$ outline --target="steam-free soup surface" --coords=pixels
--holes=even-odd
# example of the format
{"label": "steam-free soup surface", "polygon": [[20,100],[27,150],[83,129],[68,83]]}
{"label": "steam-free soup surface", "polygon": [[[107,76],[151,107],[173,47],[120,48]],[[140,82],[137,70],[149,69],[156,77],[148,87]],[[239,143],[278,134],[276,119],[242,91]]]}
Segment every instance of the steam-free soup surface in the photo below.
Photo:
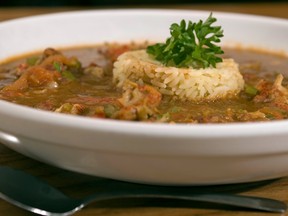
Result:
{"label": "steam-free soup surface", "polygon": [[109,118],[121,120],[153,122],[182,123],[217,123],[278,120],[288,118],[288,96],[287,83],[285,76],[288,70],[288,59],[283,55],[248,49],[224,48],[224,57],[232,58],[239,63],[240,71],[245,81],[245,87],[238,95],[231,95],[227,98],[210,101],[184,101],[176,100],[169,96],[163,95],[155,88],[141,81],[137,82],[126,81],[124,88],[119,89],[114,86],[112,73],[113,63],[120,54],[128,50],[143,48],[145,44],[106,44],[92,47],[75,48],[59,51],[49,48],[38,54],[26,56],[8,61],[0,66],[0,99],[15,103],[49,111],[98,118]]}

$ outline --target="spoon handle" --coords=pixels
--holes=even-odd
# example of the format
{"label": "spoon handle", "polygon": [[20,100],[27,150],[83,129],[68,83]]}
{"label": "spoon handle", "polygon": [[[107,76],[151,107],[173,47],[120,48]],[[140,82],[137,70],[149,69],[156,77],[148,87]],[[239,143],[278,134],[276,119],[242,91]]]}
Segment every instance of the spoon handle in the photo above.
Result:
{"label": "spoon handle", "polygon": [[287,210],[287,206],[284,202],[272,199],[266,198],[249,196],[229,194],[224,194],[218,193],[214,194],[206,193],[186,193],[174,191],[165,190],[158,191],[148,189],[144,191],[121,191],[110,193],[105,194],[101,193],[88,197],[83,202],[87,204],[95,201],[122,198],[156,198],[173,199],[191,201],[209,202],[210,203],[227,205],[231,206],[257,210],[269,212],[283,213]]}
{"label": "spoon handle", "polygon": [[36,209],[39,214],[46,215],[54,215],[50,212],[63,212],[57,215],[68,215],[79,210],[91,202],[114,199],[127,198],[151,198],[174,199],[190,201],[197,201],[213,203],[264,211],[282,213],[286,211],[287,205],[280,201],[266,198],[220,193],[199,193],[189,187],[178,187],[156,186],[119,182],[121,181],[110,181],[109,186],[106,185],[104,193],[103,190],[99,191],[95,194],[83,199],[73,199],[66,196],[55,188],[24,172],[7,167],[0,167],[0,197],[9,202],[15,205],[30,211],[35,212]]}

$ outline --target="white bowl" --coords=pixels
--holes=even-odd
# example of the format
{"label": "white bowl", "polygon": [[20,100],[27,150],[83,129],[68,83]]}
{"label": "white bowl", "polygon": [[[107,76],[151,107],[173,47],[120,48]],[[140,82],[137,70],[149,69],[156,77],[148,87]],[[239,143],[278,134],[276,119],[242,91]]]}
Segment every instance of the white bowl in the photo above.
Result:
{"label": "white bowl", "polygon": [[[62,168],[93,175],[128,181],[152,184],[191,185],[221,184],[247,182],[275,178],[288,175],[288,120],[260,123],[245,123],[194,125],[184,125],[154,124],[85,118],[37,110],[3,101],[0,101],[0,139],[2,143],[15,150],[28,156]],[[168,36],[170,23],[178,22],[182,19],[190,20],[206,19],[210,12],[200,11],[150,10],[99,10],[56,14],[24,18],[0,23],[0,61],[13,56],[50,47],[65,47],[75,45],[93,44],[106,41],[124,41],[149,39],[154,40],[163,40]],[[225,38],[222,43],[231,44],[241,43],[246,46],[252,46],[288,52],[288,21],[281,19],[215,12],[214,15],[225,31]]]}

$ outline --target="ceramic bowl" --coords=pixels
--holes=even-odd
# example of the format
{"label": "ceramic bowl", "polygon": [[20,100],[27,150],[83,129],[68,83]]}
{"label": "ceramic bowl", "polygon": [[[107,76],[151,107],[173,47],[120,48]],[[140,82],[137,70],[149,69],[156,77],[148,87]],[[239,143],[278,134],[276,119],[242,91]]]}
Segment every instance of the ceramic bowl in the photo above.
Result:
{"label": "ceramic bowl", "polygon": [[[150,184],[173,185],[204,185],[248,182],[281,177],[288,174],[288,120],[254,123],[210,124],[195,125],[177,124],[154,124],[111,120],[93,119],[38,110],[6,102],[0,100],[0,139],[3,144],[14,150],[32,158],[66,169],[87,174],[126,181]],[[208,17],[211,11],[159,10],[134,10],[104,10],[69,12],[23,18],[0,23],[0,62],[5,59],[48,47],[53,47],[57,48],[100,43],[107,41],[127,42],[133,40],[163,40],[168,36],[170,24],[184,19],[197,21]],[[221,43],[229,45],[235,45],[239,43],[245,46],[257,47],[279,51],[288,52],[288,20],[239,14],[213,12],[214,16],[218,19],[218,24],[223,26],[225,37]]]}

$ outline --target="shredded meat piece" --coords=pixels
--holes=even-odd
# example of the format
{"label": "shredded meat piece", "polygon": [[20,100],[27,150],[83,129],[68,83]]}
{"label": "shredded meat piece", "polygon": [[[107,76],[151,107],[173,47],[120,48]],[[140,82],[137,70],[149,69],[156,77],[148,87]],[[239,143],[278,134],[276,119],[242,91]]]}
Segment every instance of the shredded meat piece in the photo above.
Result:
{"label": "shredded meat piece", "polygon": [[122,108],[116,113],[114,117],[118,119],[129,120],[148,120],[152,118],[157,118],[157,106],[160,104],[162,96],[161,93],[151,86],[147,85],[141,85],[133,82],[127,81],[122,89],[124,90],[122,98],[119,99],[119,101],[122,106]]}
{"label": "shredded meat piece", "polygon": [[12,91],[25,90],[30,87],[48,86],[58,81],[61,76],[60,73],[54,70],[52,71],[46,69],[40,66],[35,66],[26,70],[20,77],[20,78],[13,83],[3,88],[3,91]]}
{"label": "shredded meat piece", "polygon": [[66,102],[71,103],[78,103],[88,105],[99,105],[99,104],[103,105],[107,104],[120,105],[119,102],[116,97],[97,97],[83,96],[79,96],[79,97],[67,99]]}
{"label": "shredded meat piece", "polygon": [[123,44],[113,43],[107,44],[108,48],[108,49],[104,51],[104,53],[112,62],[116,61],[116,60],[118,57],[119,56],[125,52],[132,50],[140,49],[143,48],[147,47],[148,43],[148,41],[146,41],[142,44],[143,43],[135,43],[133,42],[129,44]]}
{"label": "shredded meat piece", "polygon": [[65,103],[55,110],[55,112],[62,113],[67,113],[75,115],[80,115],[84,113],[87,108],[85,108],[87,107],[81,104],[75,104]]}
{"label": "shredded meat piece", "polygon": [[153,87],[149,85],[142,85],[129,81],[127,81],[124,86],[123,89],[124,90],[122,98],[119,99],[120,103],[124,106],[139,105],[146,105],[150,107],[156,107],[160,104],[161,100],[161,93],[158,91]]}
{"label": "shredded meat piece", "polygon": [[253,101],[257,103],[269,103],[275,106],[284,110],[288,111],[288,89],[282,86],[283,76],[284,75],[279,74],[276,78],[273,84],[263,80],[260,81],[256,87],[259,91],[260,93],[254,97]]}
{"label": "shredded meat piece", "polygon": [[87,75],[87,74],[91,75],[92,78],[100,79],[104,77],[104,69],[101,67],[95,64],[90,64],[89,66],[84,69],[83,73]]}
{"label": "shredded meat piece", "polygon": [[244,112],[240,113],[236,114],[237,119],[238,119],[243,122],[254,121],[263,121],[270,120],[265,116],[267,115],[259,110],[256,111],[252,112],[242,111]]}
{"label": "shredded meat piece", "polygon": [[2,92],[17,91],[24,91],[30,88],[54,88],[58,87],[58,83],[59,83],[63,80],[63,76],[59,70],[55,67],[55,63],[60,64],[61,70],[65,71],[68,68],[74,71],[73,67],[77,68],[78,60],[72,57],[68,58],[63,55],[59,52],[53,49],[49,48],[43,52],[42,58],[34,65],[30,66],[26,64],[21,64],[18,68],[18,74],[20,77],[14,82],[7,86],[3,88]]}

